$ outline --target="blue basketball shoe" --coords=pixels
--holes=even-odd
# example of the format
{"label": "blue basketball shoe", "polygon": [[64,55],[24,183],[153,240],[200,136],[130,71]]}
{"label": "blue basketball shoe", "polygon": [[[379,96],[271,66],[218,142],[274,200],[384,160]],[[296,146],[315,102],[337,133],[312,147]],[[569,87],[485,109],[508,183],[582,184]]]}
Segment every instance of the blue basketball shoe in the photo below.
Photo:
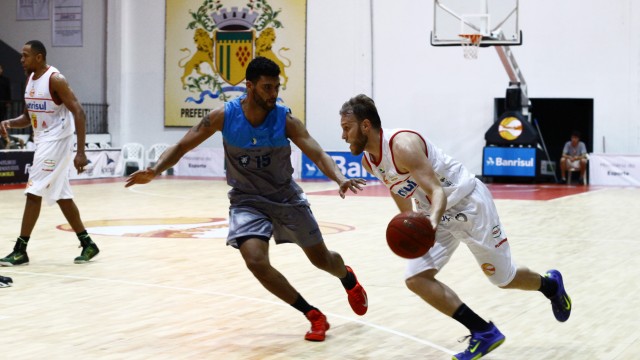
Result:
{"label": "blue basketball shoe", "polygon": [[552,305],[552,309],[555,317],[559,322],[563,322],[567,321],[570,316],[572,308],[572,304],[571,300],[564,287],[562,276],[560,272],[552,269],[546,272],[545,276],[556,281],[558,286],[556,294],[552,297],[550,299]]}
{"label": "blue basketball shoe", "polygon": [[465,351],[457,354],[452,357],[452,360],[476,360],[481,358],[498,347],[505,341],[505,337],[491,321],[490,323],[490,327],[487,331],[481,332],[472,332],[470,336],[469,346]]}

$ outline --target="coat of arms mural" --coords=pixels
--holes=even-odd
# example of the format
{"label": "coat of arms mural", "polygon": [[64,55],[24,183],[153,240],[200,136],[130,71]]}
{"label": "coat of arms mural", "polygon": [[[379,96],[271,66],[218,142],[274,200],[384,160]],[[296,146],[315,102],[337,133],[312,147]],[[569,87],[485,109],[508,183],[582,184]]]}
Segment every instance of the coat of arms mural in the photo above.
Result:
{"label": "coat of arms mural", "polygon": [[258,56],[268,57],[280,66],[281,78],[280,100],[292,109],[294,115],[304,121],[305,115],[305,68],[306,2],[298,0],[246,0],[242,1],[220,0],[189,1],[181,0],[167,0],[165,55],[165,126],[192,126],[211,110],[244,93],[245,70],[249,61]]}

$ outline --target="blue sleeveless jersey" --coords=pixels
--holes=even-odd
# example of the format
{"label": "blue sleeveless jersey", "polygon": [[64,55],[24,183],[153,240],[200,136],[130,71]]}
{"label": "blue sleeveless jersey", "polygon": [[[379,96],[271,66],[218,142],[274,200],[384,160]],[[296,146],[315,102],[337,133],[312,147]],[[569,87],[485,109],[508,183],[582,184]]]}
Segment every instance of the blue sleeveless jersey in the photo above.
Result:
{"label": "blue sleeveless jersey", "polygon": [[292,179],[293,169],[291,162],[291,151],[290,142],[286,135],[286,115],[291,112],[288,107],[278,104],[267,116],[263,123],[255,127],[246,119],[241,106],[241,101],[245,95],[225,103],[224,123],[222,133],[225,152],[226,173],[227,183],[233,188],[231,193],[241,193],[255,195],[261,195],[275,201],[279,201],[301,191]]}

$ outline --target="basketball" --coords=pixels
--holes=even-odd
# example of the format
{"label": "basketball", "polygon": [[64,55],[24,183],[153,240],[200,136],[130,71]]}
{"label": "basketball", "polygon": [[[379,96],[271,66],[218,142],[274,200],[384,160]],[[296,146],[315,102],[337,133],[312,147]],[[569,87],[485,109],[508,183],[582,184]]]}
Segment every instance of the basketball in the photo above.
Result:
{"label": "basketball", "polygon": [[431,225],[429,218],[423,213],[411,211],[405,211],[392,218],[387,227],[386,234],[387,242],[390,249],[398,256],[409,259],[417,258],[423,256],[434,245],[435,239],[435,232]]}

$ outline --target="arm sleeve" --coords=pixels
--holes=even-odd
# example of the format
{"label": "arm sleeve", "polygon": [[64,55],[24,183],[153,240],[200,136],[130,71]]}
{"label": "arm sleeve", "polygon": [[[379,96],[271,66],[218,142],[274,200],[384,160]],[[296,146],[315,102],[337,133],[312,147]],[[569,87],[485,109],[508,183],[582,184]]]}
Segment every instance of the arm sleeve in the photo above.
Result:
{"label": "arm sleeve", "polygon": [[586,145],[582,142],[581,141],[579,146],[580,154],[581,155],[587,154],[587,152]]}

